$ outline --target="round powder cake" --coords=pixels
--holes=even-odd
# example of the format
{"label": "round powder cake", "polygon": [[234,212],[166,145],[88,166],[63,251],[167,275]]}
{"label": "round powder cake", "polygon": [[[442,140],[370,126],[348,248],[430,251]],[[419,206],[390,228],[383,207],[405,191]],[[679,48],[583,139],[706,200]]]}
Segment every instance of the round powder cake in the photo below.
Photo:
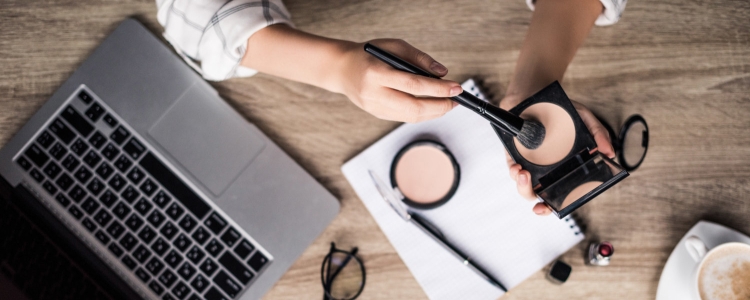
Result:
{"label": "round powder cake", "polygon": [[440,149],[430,145],[417,145],[407,150],[400,157],[395,167],[395,181],[399,189],[404,196],[410,200],[420,204],[428,204],[439,201],[449,193],[455,180],[455,169],[452,161],[450,157]]}
{"label": "round powder cake", "polygon": [[563,108],[555,104],[549,103],[538,103],[530,106],[523,111],[520,115],[521,118],[535,120],[542,124],[545,129],[545,137],[540,146],[535,150],[528,149],[521,145],[517,138],[514,138],[515,145],[520,155],[530,162],[539,165],[550,165],[558,162],[565,158],[569,153],[573,146],[576,138],[575,126],[571,117]]}

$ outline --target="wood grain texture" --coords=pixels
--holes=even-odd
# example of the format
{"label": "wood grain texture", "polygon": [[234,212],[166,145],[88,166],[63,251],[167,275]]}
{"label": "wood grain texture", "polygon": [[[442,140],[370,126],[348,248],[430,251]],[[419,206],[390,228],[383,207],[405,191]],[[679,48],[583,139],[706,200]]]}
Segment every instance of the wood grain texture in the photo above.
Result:
{"label": "wood grain texture", "polygon": [[[714,221],[750,234],[750,33],[750,2],[743,0],[690,1],[666,0],[631,1],[618,25],[595,28],[567,71],[563,86],[572,98],[584,103],[617,127],[630,114],[641,113],[650,124],[651,144],[645,164],[630,177],[577,212],[577,216],[587,229],[588,239],[611,240],[617,249],[611,266],[595,268],[583,266],[583,243],[567,252],[562,258],[574,267],[571,278],[563,286],[551,285],[540,271],[506,295],[503,299],[652,299],[656,292],[659,276],[671,250],[685,232],[700,219]],[[267,295],[266,299],[317,299],[322,293],[318,269],[331,241],[343,248],[358,246],[368,272],[363,299],[421,299],[426,297],[341,173],[339,166],[399,124],[375,119],[354,106],[344,96],[270,76],[260,75],[213,84],[228,102],[275,141],[341,201],[341,213]],[[448,1],[286,0],[298,28],[326,36],[359,41],[382,37],[402,38],[435,57],[450,69],[449,78],[460,81],[472,77],[480,79],[496,100],[501,97],[510,78],[531,14],[523,1]],[[0,12],[0,146],[5,143],[120,21],[134,15],[156,33],[160,32],[153,1],[137,0],[105,1],[81,0],[32,1],[4,0]]]}

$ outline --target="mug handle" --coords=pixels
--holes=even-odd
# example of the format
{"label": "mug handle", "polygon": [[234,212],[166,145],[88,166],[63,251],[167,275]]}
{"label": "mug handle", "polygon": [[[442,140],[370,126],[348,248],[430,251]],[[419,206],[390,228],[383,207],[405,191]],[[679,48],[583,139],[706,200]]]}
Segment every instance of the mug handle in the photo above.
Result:
{"label": "mug handle", "polygon": [[702,240],[696,236],[689,236],[685,241],[685,246],[687,249],[687,251],[693,259],[697,262],[701,261],[708,251],[708,248]]}

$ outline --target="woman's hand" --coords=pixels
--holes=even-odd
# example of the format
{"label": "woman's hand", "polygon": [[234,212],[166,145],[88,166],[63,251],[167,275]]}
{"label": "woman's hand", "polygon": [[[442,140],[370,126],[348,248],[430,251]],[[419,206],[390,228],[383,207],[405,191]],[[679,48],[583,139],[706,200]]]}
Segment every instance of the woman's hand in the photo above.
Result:
{"label": "woman's hand", "polygon": [[[608,132],[590,110],[578,102],[571,100],[578,113],[597,143],[598,151],[603,154],[614,159],[615,153]],[[532,188],[530,174],[527,170],[523,170],[521,165],[514,162],[512,158],[506,152],[506,156],[509,168],[510,177],[516,181],[519,194],[525,198],[531,200],[537,200],[537,197]],[[545,204],[540,202],[533,207],[533,212],[538,215],[547,216],[552,212]],[[509,100],[503,106],[508,109]]]}
{"label": "woman's hand", "polygon": [[[344,94],[356,105],[371,114],[381,119],[414,123],[440,117],[457,105],[448,98],[460,94],[463,90],[458,82],[424,77],[395,69],[364,51],[364,43],[352,43],[342,57],[338,79],[338,86],[333,90]],[[438,77],[446,76],[448,69],[428,55],[402,40],[394,39],[377,39],[369,42]]]}

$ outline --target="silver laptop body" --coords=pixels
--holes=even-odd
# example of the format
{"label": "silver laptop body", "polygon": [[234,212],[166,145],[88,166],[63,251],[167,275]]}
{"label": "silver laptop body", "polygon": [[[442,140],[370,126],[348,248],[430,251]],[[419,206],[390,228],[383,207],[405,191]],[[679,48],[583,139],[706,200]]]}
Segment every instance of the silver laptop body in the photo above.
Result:
{"label": "silver laptop body", "polygon": [[113,32],[0,151],[0,175],[13,186],[28,190],[94,253],[101,262],[143,298],[210,299],[256,299],[265,294],[337,214],[339,205],[336,199],[253,125],[249,123],[218,96],[217,92],[138,22],[128,18]]}

